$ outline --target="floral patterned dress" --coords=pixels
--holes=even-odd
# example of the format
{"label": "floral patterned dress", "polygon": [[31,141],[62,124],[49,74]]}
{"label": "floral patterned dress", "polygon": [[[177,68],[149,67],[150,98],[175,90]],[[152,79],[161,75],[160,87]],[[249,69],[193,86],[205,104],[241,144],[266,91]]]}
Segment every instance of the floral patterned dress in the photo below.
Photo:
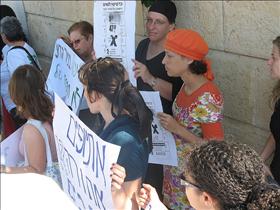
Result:
{"label": "floral patterned dress", "polygon": [[[217,87],[212,82],[208,81],[190,95],[187,95],[184,90],[184,84],[173,103],[173,114],[175,119],[190,132],[199,137],[210,140],[211,139],[223,139],[222,118],[223,99],[221,94]],[[181,138],[180,136],[174,135],[176,143],[178,159],[178,167],[164,166],[164,181],[163,185],[164,203],[170,208],[175,210],[192,209],[185,194],[184,186],[180,186],[180,174],[184,172],[185,164],[185,158],[194,145]]]}

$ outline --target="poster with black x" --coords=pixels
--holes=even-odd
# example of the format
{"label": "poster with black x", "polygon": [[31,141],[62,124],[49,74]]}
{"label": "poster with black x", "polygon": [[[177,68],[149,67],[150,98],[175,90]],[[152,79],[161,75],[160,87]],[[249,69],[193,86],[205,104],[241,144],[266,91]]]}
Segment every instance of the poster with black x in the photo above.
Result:
{"label": "poster with black x", "polygon": [[121,1],[115,0],[113,1],[94,1],[94,9],[93,13],[94,21],[94,45],[95,53],[97,58],[102,57],[108,56],[113,58],[122,63],[128,72],[129,78],[132,84],[136,87],[136,81],[134,77],[133,66],[134,65],[131,59],[134,59],[135,55],[135,21],[136,5],[136,1]]}
{"label": "poster with black x", "polygon": [[171,133],[161,126],[159,119],[156,114],[163,111],[162,106],[160,98],[160,95],[158,91],[140,91],[141,94],[146,104],[150,109],[153,113],[152,132],[152,139],[153,149],[149,156],[149,163],[161,164],[166,165],[176,166],[178,165],[177,154],[176,146],[174,137]]}

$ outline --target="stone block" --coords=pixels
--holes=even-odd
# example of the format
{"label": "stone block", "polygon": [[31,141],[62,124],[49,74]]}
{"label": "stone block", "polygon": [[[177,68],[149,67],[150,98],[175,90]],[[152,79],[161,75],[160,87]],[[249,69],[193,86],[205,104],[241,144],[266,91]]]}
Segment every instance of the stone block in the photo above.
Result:
{"label": "stone block", "polygon": [[145,6],[142,5],[140,1],[137,1],[136,8],[136,35],[144,35],[145,33],[145,20],[144,22],[146,15],[145,10]]}
{"label": "stone block", "polygon": [[229,117],[238,120],[249,123],[260,128],[267,129],[272,111],[269,105],[271,92],[274,84],[275,84],[270,78],[269,71],[265,60],[250,57],[215,51],[211,50],[209,56],[212,62],[212,68],[215,74],[215,81],[223,93],[225,102],[224,107],[224,114]]}
{"label": "stone block", "polygon": [[248,123],[252,123],[253,107],[253,103],[251,90],[252,84],[252,75],[254,71],[255,66],[250,58],[232,54],[215,51],[211,51],[208,56],[212,62],[212,68],[215,75],[215,82],[220,88],[223,94],[225,103],[224,104],[224,114],[229,117],[243,121]]}
{"label": "stone block", "polygon": [[252,89],[254,110],[252,122],[252,125],[254,125],[257,127],[268,129],[271,115],[273,110],[273,104],[271,107],[271,96],[273,88],[276,83],[276,81],[272,80],[270,74],[270,72],[265,60],[260,59],[258,63],[256,63],[252,81],[253,83]]}
{"label": "stone block", "polygon": [[223,42],[224,38],[223,37],[223,14],[222,1],[175,1],[177,9],[177,19],[176,17],[177,28],[188,28],[196,31],[200,33],[204,38],[207,42],[210,48],[222,50],[224,49]]}
{"label": "stone block", "polygon": [[91,23],[93,22],[93,1],[52,1],[51,3],[53,10],[52,17],[53,17],[70,21],[76,22],[81,20],[85,20]]}
{"label": "stone block", "polygon": [[45,75],[48,76],[48,75],[50,68],[52,60],[50,57],[43,56],[39,55],[38,58],[42,69]]}
{"label": "stone block", "polygon": [[56,39],[61,35],[63,34],[67,34],[67,30],[68,28],[72,23],[70,22],[57,19],[54,22],[53,18],[44,17],[36,15],[28,14],[27,18],[30,35],[30,40],[31,44],[34,48],[38,54],[49,57],[52,57],[53,52]]}
{"label": "stone block", "polygon": [[250,146],[258,152],[261,153],[262,149],[265,144],[270,132],[267,130],[258,128],[249,124],[236,120],[229,118],[226,117],[223,122],[224,129],[225,133],[225,140],[228,141],[233,141],[242,143],[246,144]]}
{"label": "stone block", "polygon": [[27,1],[25,0],[24,3],[24,7],[26,12],[34,15],[37,14],[35,15],[47,16],[52,17],[53,15],[52,1]]}
{"label": "stone block", "polygon": [[271,42],[276,36],[280,34],[280,1],[223,1],[224,9],[223,15],[224,17],[224,39],[225,47],[226,51],[229,51],[242,54],[256,57],[267,58],[271,51]]}

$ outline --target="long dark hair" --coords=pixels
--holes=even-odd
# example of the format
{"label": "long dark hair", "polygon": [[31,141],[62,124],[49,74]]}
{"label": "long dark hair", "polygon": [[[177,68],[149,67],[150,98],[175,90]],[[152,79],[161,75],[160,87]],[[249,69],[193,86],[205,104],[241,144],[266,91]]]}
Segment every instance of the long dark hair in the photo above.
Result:
{"label": "long dark hair", "polygon": [[100,58],[96,61],[91,61],[85,64],[80,68],[79,73],[79,78],[82,83],[87,87],[86,91],[90,94],[94,91],[103,95],[112,103],[112,107],[111,112],[113,117],[116,117],[123,113],[124,110],[128,112],[130,116],[138,122],[139,126],[140,135],[142,139],[151,138],[151,124],[153,119],[151,110],[147,107],[141,95],[137,89],[131,85],[131,84],[127,79],[125,82],[125,69],[122,64],[115,60],[106,56],[105,58]]}
{"label": "long dark hair", "polygon": [[232,209],[236,210],[243,209],[257,210],[258,209],[266,210],[273,209],[280,209],[280,190],[279,186],[266,184],[265,179],[264,166],[259,155],[255,151],[248,146],[243,144],[224,142],[212,141],[198,147],[191,152],[187,158],[186,169],[200,189],[209,193],[218,200],[221,209],[229,210]]}

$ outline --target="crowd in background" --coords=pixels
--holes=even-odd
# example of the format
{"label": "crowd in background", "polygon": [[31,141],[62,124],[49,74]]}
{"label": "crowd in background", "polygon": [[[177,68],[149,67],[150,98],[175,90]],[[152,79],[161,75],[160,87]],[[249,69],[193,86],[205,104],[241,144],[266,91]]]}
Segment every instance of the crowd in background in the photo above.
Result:
{"label": "crowd in background", "polygon": [[[76,22],[68,29],[68,36],[62,36],[63,40],[77,53],[85,63],[79,70],[79,79],[83,86],[88,109],[81,111],[78,116],[91,129],[105,141],[121,146],[121,150],[117,162],[111,169],[113,203],[117,209],[133,209],[146,208],[149,202],[153,202],[157,209],[280,209],[280,47],[280,35],[273,40],[271,56],[267,63],[272,78],[279,81],[272,91],[273,95],[272,101],[273,111],[270,123],[270,134],[261,154],[257,154],[253,149],[246,145],[229,142],[225,139],[222,123],[223,117],[223,95],[214,82],[214,74],[207,56],[209,49],[207,43],[199,33],[190,29],[175,29],[177,10],[175,4],[170,1],[156,1],[148,10],[146,23],[147,37],[139,43],[136,50],[133,69],[137,84],[136,88],[129,82],[126,70],[120,62],[108,57],[96,59],[93,47],[93,26],[85,21]],[[52,124],[54,106],[46,89],[46,77],[42,71],[35,51],[28,43],[18,19],[14,15],[10,14],[1,19],[0,33],[3,41],[1,63],[1,92],[4,127],[2,135],[7,136],[24,124],[22,137],[18,148],[25,160],[16,167],[1,166],[1,173],[27,173],[32,172],[52,176],[58,184],[61,184]],[[170,166],[148,163],[148,158],[153,146],[152,142],[151,125],[153,117],[158,117],[162,127],[172,133],[176,143],[178,166]],[[145,103],[139,91],[159,91],[163,108],[163,112],[154,116]],[[273,155],[272,161],[269,167],[265,167],[265,162]]]}

